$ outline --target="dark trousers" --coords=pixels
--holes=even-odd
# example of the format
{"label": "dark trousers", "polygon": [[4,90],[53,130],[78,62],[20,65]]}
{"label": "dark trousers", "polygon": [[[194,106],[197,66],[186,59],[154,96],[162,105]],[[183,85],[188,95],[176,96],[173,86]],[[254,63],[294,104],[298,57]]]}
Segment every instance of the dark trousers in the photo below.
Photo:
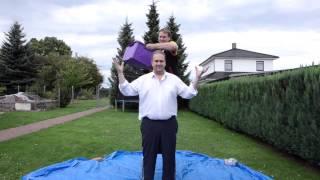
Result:
{"label": "dark trousers", "polygon": [[146,117],[143,118],[140,129],[141,129],[142,138],[143,156],[143,174],[144,180],[153,180],[155,171],[156,159],[158,153],[161,153],[163,158],[163,171],[162,180],[175,180],[175,162],[176,140],[176,134],[178,129],[178,125],[175,116],[173,116],[167,120],[151,120]]}

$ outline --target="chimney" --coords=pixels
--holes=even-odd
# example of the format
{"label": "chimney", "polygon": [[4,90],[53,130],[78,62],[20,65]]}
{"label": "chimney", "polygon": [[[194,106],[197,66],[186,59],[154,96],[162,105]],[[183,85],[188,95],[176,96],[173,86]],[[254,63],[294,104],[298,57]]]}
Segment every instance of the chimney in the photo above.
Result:
{"label": "chimney", "polygon": [[232,43],[232,49],[236,49],[236,43]]}

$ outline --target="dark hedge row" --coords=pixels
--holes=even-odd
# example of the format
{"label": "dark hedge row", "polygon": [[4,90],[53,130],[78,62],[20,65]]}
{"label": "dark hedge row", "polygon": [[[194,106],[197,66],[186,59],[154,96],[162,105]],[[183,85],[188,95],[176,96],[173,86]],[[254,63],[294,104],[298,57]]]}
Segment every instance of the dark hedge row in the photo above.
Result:
{"label": "dark hedge row", "polygon": [[200,114],[213,119],[232,129],[257,137],[279,148],[288,152],[299,156],[305,159],[319,164],[320,160],[320,66],[313,66],[262,77],[243,77],[201,86],[198,95],[190,101],[190,109]]}

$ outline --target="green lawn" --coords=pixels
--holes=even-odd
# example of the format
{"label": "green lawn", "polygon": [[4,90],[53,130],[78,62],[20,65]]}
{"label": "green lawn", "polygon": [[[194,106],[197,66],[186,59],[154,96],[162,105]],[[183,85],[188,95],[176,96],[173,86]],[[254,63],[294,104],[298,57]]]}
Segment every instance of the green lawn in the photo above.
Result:
{"label": "green lawn", "polygon": [[[112,110],[106,110],[71,122],[60,125],[12,140],[0,143],[0,177],[7,179],[17,179],[22,175],[39,168],[45,166],[58,162],[77,157],[84,157],[91,158],[105,155],[117,150],[124,150],[133,151],[140,150],[140,121],[137,121],[137,112],[115,112]],[[277,179],[320,179],[319,169],[313,168],[287,155],[280,153],[269,146],[248,137],[226,129],[214,121],[207,119],[187,111],[183,111],[179,113],[179,128],[177,149],[182,150],[189,150],[220,158],[226,158],[233,157],[245,164],[268,175],[273,176]]]}
{"label": "green lawn", "polygon": [[[48,119],[65,115],[86,110],[93,108],[95,108],[97,104],[97,100],[76,100],[75,102],[69,105],[65,108],[57,108],[52,110],[36,112],[5,112],[4,114],[0,114],[0,130],[19,126],[28,124],[30,123]],[[108,99],[104,99],[100,100],[98,105],[106,105],[110,102],[109,101]]]}

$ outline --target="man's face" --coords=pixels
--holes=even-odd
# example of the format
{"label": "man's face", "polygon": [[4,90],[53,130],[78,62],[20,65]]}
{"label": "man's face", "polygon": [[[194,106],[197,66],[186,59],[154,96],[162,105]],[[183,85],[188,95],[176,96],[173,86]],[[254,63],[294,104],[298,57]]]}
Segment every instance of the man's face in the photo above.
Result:
{"label": "man's face", "polygon": [[153,70],[156,74],[160,74],[158,73],[162,74],[164,71],[166,64],[165,60],[165,56],[162,54],[155,54],[153,55],[152,64]]}
{"label": "man's face", "polygon": [[160,31],[159,34],[158,39],[159,43],[169,42],[170,40],[170,38],[167,33]]}

